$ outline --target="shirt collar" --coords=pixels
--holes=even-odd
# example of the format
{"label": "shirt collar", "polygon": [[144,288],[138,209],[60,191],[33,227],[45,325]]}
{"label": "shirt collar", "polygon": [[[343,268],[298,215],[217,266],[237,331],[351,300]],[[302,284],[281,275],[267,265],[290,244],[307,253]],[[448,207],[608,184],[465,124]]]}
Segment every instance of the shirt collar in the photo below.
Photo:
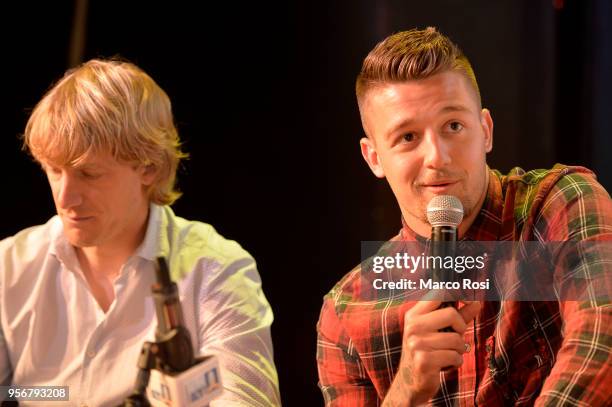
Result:
{"label": "shirt collar", "polygon": [[65,264],[77,264],[78,262],[73,248],[66,238],[63,232],[63,225],[59,216],[55,215],[50,221],[51,225],[50,234],[50,243],[49,254],[53,255],[61,262]]}
{"label": "shirt collar", "polygon": [[[493,241],[498,240],[501,226],[501,218],[503,206],[502,191],[501,182],[495,171],[488,169],[490,175],[486,195],[479,213],[466,233],[461,240],[480,241]],[[428,239],[419,235],[410,228],[402,216],[402,228],[400,232],[400,240],[426,242]]]}
{"label": "shirt collar", "polygon": [[164,212],[164,208],[155,204],[150,203],[149,215],[146,233],[142,243],[136,250],[135,255],[148,260],[155,261],[157,257],[167,257],[169,252],[169,244],[167,232],[168,226],[168,218]]}

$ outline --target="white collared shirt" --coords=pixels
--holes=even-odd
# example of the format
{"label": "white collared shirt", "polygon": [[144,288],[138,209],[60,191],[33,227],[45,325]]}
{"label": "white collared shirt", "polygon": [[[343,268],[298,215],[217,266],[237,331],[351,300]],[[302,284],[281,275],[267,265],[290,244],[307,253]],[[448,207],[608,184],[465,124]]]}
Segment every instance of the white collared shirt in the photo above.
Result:
{"label": "white collared shirt", "polygon": [[218,355],[225,392],[210,406],[275,406],[280,404],[270,331],[273,315],[261,287],[261,281],[253,258],[235,242],[223,238],[209,225],[176,217],[170,208],[151,205],[146,235],[141,245],[123,266],[114,284],[115,299],[105,314],[90,291],[73,248],[64,236],[61,221],[57,215],[43,225],[32,227],[0,242],[0,384],[69,386],[70,402],[52,402],[51,405],[100,406],[115,406],[132,392],[137,372],[137,361],[143,342],[153,340],[157,321],[151,292],[157,256],[166,256],[174,280],[178,282],[185,323],[191,334],[193,346],[199,356]]}

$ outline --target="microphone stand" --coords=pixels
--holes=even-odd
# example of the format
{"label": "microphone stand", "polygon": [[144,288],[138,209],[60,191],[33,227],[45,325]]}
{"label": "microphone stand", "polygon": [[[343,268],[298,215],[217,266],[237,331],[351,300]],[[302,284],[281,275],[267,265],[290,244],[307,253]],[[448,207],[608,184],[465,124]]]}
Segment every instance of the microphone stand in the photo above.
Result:
{"label": "microphone stand", "polygon": [[146,396],[146,389],[148,385],[150,376],[150,370],[155,367],[156,362],[155,357],[151,349],[155,344],[151,342],[144,342],[138,361],[138,367],[139,369],[133,392],[130,396],[126,398],[121,406],[128,407],[146,407],[150,406],[149,402]]}

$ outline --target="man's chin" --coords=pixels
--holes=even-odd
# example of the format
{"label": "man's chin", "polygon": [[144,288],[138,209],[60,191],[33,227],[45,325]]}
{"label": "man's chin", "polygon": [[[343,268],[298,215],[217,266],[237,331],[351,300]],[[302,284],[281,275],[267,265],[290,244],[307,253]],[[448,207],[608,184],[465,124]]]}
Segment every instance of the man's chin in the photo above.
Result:
{"label": "man's chin", "polygon": [[455,183],[448,185],[441,186],[423,187],[422,190],[422,198],[424,202],[425,207],[427,206],[430,200],[437,196],[446,195],[450,195],[459,198],[463,203],[464,199],[464,191],[460,183]]}
{"label": "man's chin", "polygon": [[96,241],[94,237],[81,234],[71,233],[66,233],[65,235],[68,241],[71,245],[75,247],[82,248],[91,247],[96,245]]}

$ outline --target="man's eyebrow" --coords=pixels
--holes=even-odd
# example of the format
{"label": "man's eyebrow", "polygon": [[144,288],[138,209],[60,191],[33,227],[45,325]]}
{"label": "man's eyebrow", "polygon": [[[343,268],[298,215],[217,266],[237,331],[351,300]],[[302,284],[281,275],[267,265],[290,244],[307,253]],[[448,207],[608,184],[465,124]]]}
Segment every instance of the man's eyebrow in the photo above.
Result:
{"label": "man's eyebrow", "polygon": [[[412,118],[405,118],[397,123],[392,125],[389,129],[385,134],[385,138],[388,138],[399,130],[405,127],[409,127],[415,120]],[[438,112],[438,114],[444,114],[452,112],[461,112],[468,113],[472,111],[469,108],[463,105],[448,105],[441,108]]]}
{"label": "man's eyebrow", "polygon": [[450,105],[443,107],[440,111],[440,113],[457,112],[468,112],[472,111],[467,107],[462,105]]}
{"label": "man's eyebrow", "polygon": [[71,167],[75,170],[80,171],[103,171],[105,167],[99,163],[93,163],[89,162],[87,163],[80,163]]}
{"label": "man's eyebrow", "polygon": [[400,129],[405,127],[409,127],[413,122],[414,124],[414,119],[412,118],[406,118],[394,124],[386,131],[385,136],[385,138],[389,138],[390,136],[394,134]]}

